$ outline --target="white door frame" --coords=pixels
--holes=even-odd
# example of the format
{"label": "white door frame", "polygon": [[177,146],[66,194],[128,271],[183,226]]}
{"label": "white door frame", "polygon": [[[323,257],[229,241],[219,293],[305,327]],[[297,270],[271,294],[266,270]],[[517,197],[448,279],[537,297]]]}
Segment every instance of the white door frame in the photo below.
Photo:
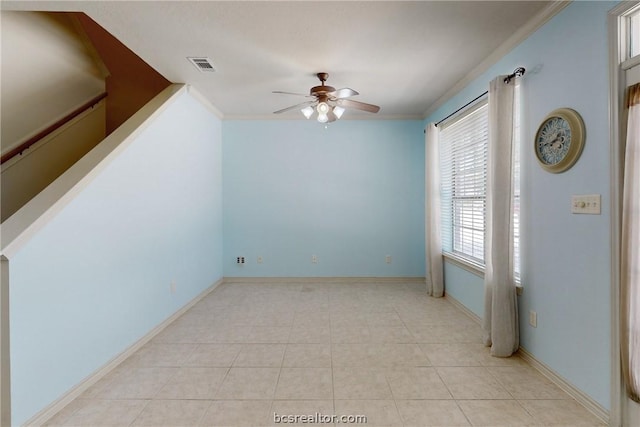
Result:
{"label": "white door frame", "polygon": [[626,426],[635,425],[640,422],[640,411],[630,406],[633,402],[627,398],[621,370],[620,335],[620,256],[622,184],[622,163],[624,146],[623,142],[626,138],[626,116],[620,114],[624,111],[626,84],[625,72],[620,65],[627,59],[627,25],[624,15],[639,5],[640,1],[623,1],[608,12],[609,50],[609,62],[610,86],[609,90],[610,116],[610,162],[611,174],[610,181],[611,217],[610,240],[611,248],[611,393],[610,426]]}
{"label": "white door frame", "polygon": [[5,426],[11,426],[10,373],[10,354],[9,347],[10,343],[9,336],[9,263],[7,259],[4,255],[0,255],[0,425]]}

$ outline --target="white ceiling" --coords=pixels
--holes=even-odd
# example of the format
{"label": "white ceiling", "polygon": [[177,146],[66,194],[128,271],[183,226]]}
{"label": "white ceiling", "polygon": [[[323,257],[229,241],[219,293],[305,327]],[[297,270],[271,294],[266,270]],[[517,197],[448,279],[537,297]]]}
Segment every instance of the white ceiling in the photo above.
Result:
{"label": "white ceiling", "polygon": [[[230,1],[183,1],[167,2],[145,1],[82,1],[20,2],[2,1],[2,10],[83,11],[172,82],[191,84],[227,118],[276,118],[271,112],[305,100],[294,96],[271,93],[275,90],[307,93],[310,87],[319,83],[315,76],[316,72],[329,72],[328,84],[337,88],[350,87],[361,93],[354,100],[380,105],[381,110],[377,115],[351,110],[344,117],[391,118],[421,118],[446,95],[455,90],[456,84],[468,77],[497,55],[506,53],[505,48],[538,15],[544,15],[553,2],[531,1],[408,2],[398,1],[286,1]],[[218,70],[214,73],[201,73],[187,60],[187,56],[205,56],[210,58]],[[303,117],[297,110],[276,117]]]}

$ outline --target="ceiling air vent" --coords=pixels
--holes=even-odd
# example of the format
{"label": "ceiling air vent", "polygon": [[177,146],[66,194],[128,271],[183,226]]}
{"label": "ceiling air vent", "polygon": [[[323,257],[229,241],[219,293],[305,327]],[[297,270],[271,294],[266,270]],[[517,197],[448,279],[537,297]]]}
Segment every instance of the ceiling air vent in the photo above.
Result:
{"label": "ceiling air vent", "polygon": [[199,71],[204,72],[214,72],[216,71],[210,59],[206,57],[189,57],[187,58]]}

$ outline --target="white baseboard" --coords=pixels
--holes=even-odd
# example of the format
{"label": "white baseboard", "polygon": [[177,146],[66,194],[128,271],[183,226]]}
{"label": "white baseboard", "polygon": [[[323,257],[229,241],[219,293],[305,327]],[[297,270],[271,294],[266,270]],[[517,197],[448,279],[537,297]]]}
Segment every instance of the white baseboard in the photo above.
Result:
{"label": "white baseboard", "polygon": [[[593,399],[567,381],[543,363],[539,361],[523,347],[519,347],[518,355],[535,369],[565,392],[594,415],[604,422],[608,424],[610,416],[610,412]],[[482,318],[470,310],[460,302],[449,295],[445,295],[445,298],[470,318],[479,324],[482,324]]]}
{"label": "white baseboard", "polygon": [[25,426],[36,427],[43,425],[66,406],[105,376],[152,339],[159,333],[222,283],[224,279],[220,279],[202,292],[172,315],[118,355],[76,385],[65,394],[36,414],[24,424]]}
{"label": "white baseboard", "polygon": [[605,423],[609,423],[610,414],[609,411],[593,399],[567,381],[542,362],[538,361],[532,354],[522,347],[520,347],[518,352],[519,356],[548,379],[568,394],[580,404]]}
{"label": "white baseboard", "polygon": [[398,282],[421,283],[425,283],[425,277],[224,277],[224,283],[310,283],[325,283],[329,284],[340,283],[369,283],[373,282],[382,283],[394,283]]}
{"label": "white baseboard", "polygon": [[482,323],[482,318],[475,313],[469,309],[463,304],[456,299],[445,292],[445,299],[449,301],[453,305],[469,317],[478,324],[481,325]]}
{"label": "white baseboard", "polygon": [[[276,277],[272,278],[256,277],[226,277],[219,280],[192,300],[139,340],[78,384],[67,393],[45,408],[24,424],[28,426],[41,426],[90,387],[110,372],[198,302],[222,283],[358,283],[375,282],[386,283],[401,282],[424,283],[425,277]],[[565,380],[546,365],[538,360],[524,348],[520,347],[518,353],[520,357],[600,419],[608,424],[610,412],[597,402]],[[481,318],[457,300],[449,295],[444,295],[446,299],[470,318],[479,324],[483,322]]]}

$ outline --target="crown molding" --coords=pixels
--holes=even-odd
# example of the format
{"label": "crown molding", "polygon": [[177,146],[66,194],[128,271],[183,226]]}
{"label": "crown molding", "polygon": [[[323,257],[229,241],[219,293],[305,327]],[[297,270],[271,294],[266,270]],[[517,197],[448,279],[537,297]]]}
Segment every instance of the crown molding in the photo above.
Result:
{"label": "crown molding", "polygon": [[187,92],[191,95],[197,100],[218,118],[222,120],[225,118],[223,113],[215,106],[200,92],[192,85],[186,85],[187,89]]}
{"label": "crown molding", "polygon": [[518,30],[502,43],[492,54],[487,57],[433,103],[422,115],[422,119],[426,119],[447,101],[465,88],[469,84],[530,36],[571,3],[572,0],[555,1],[543,9]]}

